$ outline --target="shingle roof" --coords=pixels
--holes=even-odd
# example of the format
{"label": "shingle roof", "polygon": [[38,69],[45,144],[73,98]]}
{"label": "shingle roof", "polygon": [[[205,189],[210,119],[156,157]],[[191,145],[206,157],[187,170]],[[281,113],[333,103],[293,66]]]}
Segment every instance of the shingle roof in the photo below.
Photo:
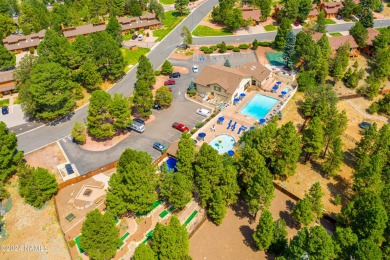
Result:
{"label": "shingle roof", "polygon": [[3,83],[10,82],[14,81],[13,72],[14,72],[13,70],[9,70],[9,71],[0,72],[0,83]]}
{"label": "shingle roof", "polygon": [[244,20],[248,20],[250,17],[253,21],[260,22],[261,11],[258,9],[248,6],[242,6],[244,7],[240,8],[242,11],[242,15]]}
{"label": "shingle roof", "polygon": [[308,15],[309,16],[318,16],[319,14],[317,7],[317,5],[315,4],[313,4],[311,10]]}
{"label": "shingle roof", "polygon": [[106,24],[102,22],[102,23],[93,24],[89,24],[80,26],[72,27],[63,29],[63,34],[66,38],[73,37],[80,35],[87,35],[93,33],[104,31],[106,28]]}
{"label": "shingle roof", "polygon": [[312,35],[312,39],[316,42],[323,36],[323,33],[317,32]]}
{"label": "shingle roof", "polygon": [[253,63],[249,63],[245,64],[239,68],[240,71],[244,73],[249,75],[255,79],[259,82],[261,82],[265,80],[265,79],[269,77],[271,71],[259,62],[251,62]]}
{"label": "shingle roof", "polygon": [[377,29],[371,28],[367,28],[368,34],[367,45],[372,45],[373,43],[373,41],[378,34],[379,36],[379,31],[375,30]]}
{"label": "shingle roof", "polygon": [[229,94],[233,94],[241,81],[245,78],[249,78],[252,77],[258,81],[261,82],[267,78],[270,74],[270,70],[258,62],[254,62],[243,65],[239,68],[231,68],[216,64],[205,67],[196,79],[194,83],[206,86],[213,84],[217,84],[223,88]]}
{"label": "shingle roof", "polygon": [[337,50],[338,49],[343,45],[349,42],[350,48],[358,48],[358,45],[355,40],[351,35],[346,35],[348,36],[341,36],[333,37],[329,37],[329,43],[332,50],[333,51]]}
{"label": "shingle roof", "polygon": [[42,30],[37,33],[32,34],[23,36],[24,35],[11,35],[2,40],[5,48],[10,51],[34,47],[38,46],[41,40],[43,40],[46,30]]}
{"label": "shingle roof", "polygon": [[324,4],[323,2],[324,8],[325,13],[330,14],[337,14],[342,7],[342,6],[341,2],[325,2]]}

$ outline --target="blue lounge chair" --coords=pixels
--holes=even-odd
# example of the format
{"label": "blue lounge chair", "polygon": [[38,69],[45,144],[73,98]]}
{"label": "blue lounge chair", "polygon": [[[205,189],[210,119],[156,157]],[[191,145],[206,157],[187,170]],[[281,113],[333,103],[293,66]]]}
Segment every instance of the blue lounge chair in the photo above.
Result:
{"label": "blue lounge chair", "polygon": [[232,120],[230,120],[227,126],[227,128],[228,130],[231,126]]}
{"label": "blue lounge chair", "polygon": [[231,129],[232,131],[236,131],[235,130],[237,123],[238,122],[234,122],[234,123]]}

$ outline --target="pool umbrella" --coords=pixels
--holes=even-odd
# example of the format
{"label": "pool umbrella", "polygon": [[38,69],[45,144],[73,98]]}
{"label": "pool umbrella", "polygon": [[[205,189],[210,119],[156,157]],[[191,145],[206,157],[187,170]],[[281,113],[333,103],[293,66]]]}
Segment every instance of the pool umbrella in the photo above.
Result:
{"label": "pool umbrella", "polygon": [[235,98],[234,101],[235,102],[239,102],[239,98]]}
{"label": "pool umbrella", "polygon": [[201,131],[198,135],[198,139],[199,138],[202,140],[204,140],[204,138],[206,135],[206,133],[202,132]]}
{"label": "pool umbrella", "polygon": [[281,92],[282,95],[285,95],[288,94],[284,91]]}
{"label": "pool umbrella", "polygon": [[234,151],[232,150],[230,150],[227,152],[229,156],[233,156],[234,155]]}
{"label": "pool umbrella", "polygon": [[245,93],[241,93],[240,95],[240,99],[242,99],[247,95]]}
{"label": "pool umbrella", "polygon": [[278,81],[278,82],[275,83],[279,85],[283,82]]}
{"label": "pool umbrella", "polygon": [[224,121],[224,117],[222,116],[218,118],[219,123],[220,122],[223,122]]}
{"label": "pool umbrella", "polygon": [[266,122],[267,121],[263,118],[262,118],[258,121],[262,124]]}
{"label": "pool umbrella", "polygon": [[274,87],[271,89],[276,90],[278,89],[278,86],[274,85],[276,86],[272,86]]}

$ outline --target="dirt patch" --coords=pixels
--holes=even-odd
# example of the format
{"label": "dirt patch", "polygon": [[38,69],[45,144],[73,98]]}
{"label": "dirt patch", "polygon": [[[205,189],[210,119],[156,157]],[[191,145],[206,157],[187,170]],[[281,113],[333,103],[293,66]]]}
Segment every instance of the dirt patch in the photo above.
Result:
{"label": "dirt patch", "polygon": [[189,73],[189,69],[185,67],[175,66],[173,66],[173,71],[176,72],[180,72],[182,74],[187,74]]}
{"label": "dirt patch", "polygon": [[6,224],[6,229],[8,237],[3,241],[0,242],[2,246],[12,245],[22,246],[23,250],[25,246],[41,246],[42,251],[35,252],[33,251],[20,250],[17,252],[13,252],[1,250],[0,255],[0,259],[71,259],[56,216],[53,200],[50,200],[43,208],[38,210],[27,204],[25,204],[23,198],[20,197],[17,190],[17,177],[13,177],[10,181],[6,188],[10,192],[13,205],[10,212],[8,212],[5,218]]}
{"label": "dirt patch", "polygon": [[207,26],[214,29],[222,29],[226,28],[226,26],[214,23],[210,21],[203,20],[200,22],[200,26],[201,25]]}
{"label": "dirt patch", "polygon": [[88,133],[87,135],[87,139],[85,144],[79,146],[83,149],[90,151],[102,151],[107,150],[113,147],[126,138],[130,135],[130,132],[126,132],[115,136],[109,140],[104,141],[100,141],[94,140]]}
{"label": "dirt patch", "polygon": [[68,162],[58,143],[54,141],[54,143],[48,145],[30,153],[26,154],[24,157],[28,164],[35,167],[40,167],[48,169],[50,172],[55,173],[56,179],[58,183],[64,182],[58,171],[56,166]]}
{"label": "dirt patch", "polygon": [[176,52],[171,55],[170,57],[171,59],[182,60],[188,60],[192,58],[192,54],[190,55],[185,55],[185,52],[181,51],[180,52]]}
{"label": "dirt patch", "polygon": [[[228,259],[267,259],[268,255],[263,251],[256,251],[254,247],[252,235],[258,223],[258,219],[261,215],[258,212],[256,221],[251,221],[243,206],[239,205],[229,209],[221,225],[217,226],[208,220],[204,223],[194,235],[190,238],[190,255],[195,259],[205,259],[209,260]],[[275,197],[270,209],[275,220],[282,218],[286,220],[287,226],[288,237],[291,238],[299,231],[292,225],[290,211],[294,202],[286,195],[275,189]]]}

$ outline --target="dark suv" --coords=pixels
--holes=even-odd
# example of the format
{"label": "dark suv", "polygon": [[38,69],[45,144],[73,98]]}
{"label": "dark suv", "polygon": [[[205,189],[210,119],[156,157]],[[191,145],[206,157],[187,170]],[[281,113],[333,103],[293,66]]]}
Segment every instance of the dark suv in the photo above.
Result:
{"label": "dark suv", "polygon": [[179,78],[181,76],[180,72],[174,72],[170,74],[169,77],[170,78]]}

